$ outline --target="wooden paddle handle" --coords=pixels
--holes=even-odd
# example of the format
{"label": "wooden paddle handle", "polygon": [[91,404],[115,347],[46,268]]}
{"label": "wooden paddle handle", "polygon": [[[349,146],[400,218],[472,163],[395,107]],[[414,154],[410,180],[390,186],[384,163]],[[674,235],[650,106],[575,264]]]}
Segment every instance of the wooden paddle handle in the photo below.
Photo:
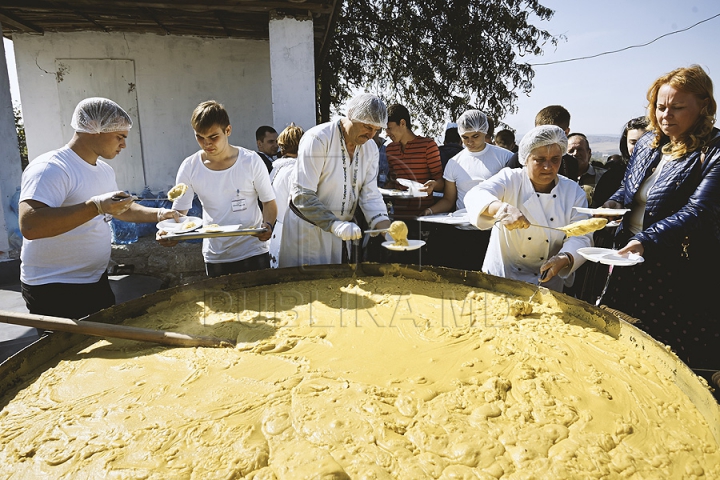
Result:
{"label": "wooden paddle handle", "polygon": [[0,310],[0,322],[25,326],[54,331],[62,331],[93,336],[117,338],[150,342],[173,346],[196,347],[235,347],[235,341],[215,337],[199,336],[159,330],[70,319],[26,313],[22,313]]}

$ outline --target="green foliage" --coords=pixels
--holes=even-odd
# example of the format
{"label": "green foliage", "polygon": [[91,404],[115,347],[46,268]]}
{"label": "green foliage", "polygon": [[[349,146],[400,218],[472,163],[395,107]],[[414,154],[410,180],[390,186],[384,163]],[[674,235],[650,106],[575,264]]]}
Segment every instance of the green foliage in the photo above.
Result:
{"label": "green foliage", "polygon": [[320,85],[320,110],[323,122],[331,106],[338,108],[356,89],[378,93],[390,103],[397,102],[407,106],[427,134],[436,131],[447,118],[455,119],[467,108],[479,108],[496,119],[516,111],[515,103],[519,92],[526,94],[531,91],[534,72],[531,66],[522,61],[522,56],[542,54],[545,44],[557,45],[557,37],[528,23],[532,14],[538,20],[549,20],[554,12],[534,0],[344,0],[327,57],[321,66]]}
{"label": "green foliage", "polygon": [[19,107],[13,107],[13,110],[15,123],[18,141],[18,145],[20,153],[22,169],[24,170],[28,163],[28,153],[25,134],[23,119],[22,120],[21,112]]}

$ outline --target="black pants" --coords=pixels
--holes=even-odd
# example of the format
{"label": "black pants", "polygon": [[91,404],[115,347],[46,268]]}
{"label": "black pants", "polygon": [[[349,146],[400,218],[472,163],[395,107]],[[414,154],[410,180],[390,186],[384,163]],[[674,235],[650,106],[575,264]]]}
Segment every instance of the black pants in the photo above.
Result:
{"label": "black pants", "polygon": [[33,286],[22,283],[21,288],[23,298],[30,313],[64,318],[79,319],[115,304],[115,296],[110,286],[107,274],[105,272],[97,282],[89,284],[77,284],[53,283]]}
{"label": "black pants", "polygon": [[422,224],[423,230],[429,230],[427,264],[457,269],[475,271],[481,271],[491,234],[491,230],[467,230],[459,229],[452,225],[439,224],[426,222]]}
{"label": "black pants", "polygon": [[270,268],[270,258],[269,253],[265,253],[234,262],[220,263],[205,263],[207,276],[210,277],[216,277],[229,274],[249,272]]}

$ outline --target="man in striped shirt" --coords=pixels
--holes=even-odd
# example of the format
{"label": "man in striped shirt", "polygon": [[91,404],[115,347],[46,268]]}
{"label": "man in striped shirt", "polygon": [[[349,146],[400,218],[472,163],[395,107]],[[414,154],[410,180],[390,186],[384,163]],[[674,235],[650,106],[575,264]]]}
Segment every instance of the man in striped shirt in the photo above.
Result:
{"label": "man in striped shirt", "polygon": [[413,219],[422,214],[426,208],[431,207],[435,202],[433,191],[443,192],[444,184],[442,166],[438,146],[433,139],[415,135],[412,131],[409,111],[403,105],[393,104],[388,107],[388,119],[386,133],[393,142],[385,148],[390,170],[389,177],[390,183],[386,184],[386,188],[396,188],[402,190],[406,188],[398,183],[396,179],[407,179],[425,185],[419,190],[427,192],[427,196],[412,198],[393,198],[394,218],[409,220]]}

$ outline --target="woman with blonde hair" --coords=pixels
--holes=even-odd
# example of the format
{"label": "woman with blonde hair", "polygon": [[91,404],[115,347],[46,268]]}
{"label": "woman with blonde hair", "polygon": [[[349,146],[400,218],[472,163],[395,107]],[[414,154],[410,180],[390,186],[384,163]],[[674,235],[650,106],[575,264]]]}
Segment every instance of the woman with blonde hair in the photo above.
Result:
{"label": "woman with blonde hair", "polygon": [[715,351],[720,343],[720,325],[715,310],[715,285],[706,278],[714,274],[720,266],[720,131],[714,127],[717,107],[713,94],[712,80],[699,65],[674,70],[658,78],[647,91],[650,132],[639,139],[632,153],[622,185],[603,206],[613,208],[630,208],[617,232],[616,241],[622,255],[633,253],[644,256],[644,262],[631,267],[614,268],[602,302],[639,319],[638,326],[674,349],[680,358],[693,368],[704,370],[720,370],[720,358]]}

